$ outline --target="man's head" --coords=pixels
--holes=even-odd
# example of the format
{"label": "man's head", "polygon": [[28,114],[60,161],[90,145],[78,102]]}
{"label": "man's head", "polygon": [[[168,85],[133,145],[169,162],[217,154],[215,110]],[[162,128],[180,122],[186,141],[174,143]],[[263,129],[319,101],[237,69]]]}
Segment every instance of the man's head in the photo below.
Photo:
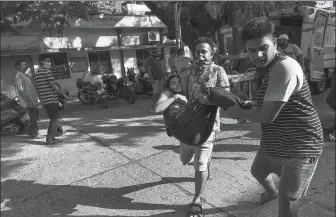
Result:
{"label": "man's head", "polygon": [[216,45],[213,41],[212,39],[205,37],[201,37],[195,40],[197,41],[194,42],[195,46],[195,56],[196,60],[198,60],[202,62],[213,60],[213,57],[215,53],[216,49]]}
{"label": "man's head", "polygon": [[184,49],[183,48],[179,48],[177,51],[177,55],[178,57],[186,55],[185,54]]}
{"label": "man's head", "polygon": [[29,67],[28,67],[27,63],[23,60],[17,60],[15,63],[15,68],[20,72],[25,73]]}
{"label": "man's head", "polygon": [[277,41],[277,45],[281,48],[283,49],[287,48],[289,39],[288,35],[284,34],[282,34],[278,37]]}
{"label": "man's head", "polygon": [[51,65],[52,65],[51,58],[49,57],[44,56],[40,56],[39,59],[39,63],[41,67],[45,68],[50,69]]}
{"label": "man's head", "polygon": [[154,48],[149,49],[149,52],[151,56],[155,57],[159,57],[160,56],[159,52],[159,48],[154,47]]}
{"label": "man's head", "polygon": [[265,67],[272,61],[274,57],[277,52],[276,40],[273,36],[274,28],[274,24],[266,17],[256,17],[246,24],[243,27],[240,34],[242,40],[246,45],[248,55],[252,62],[258,67]]}

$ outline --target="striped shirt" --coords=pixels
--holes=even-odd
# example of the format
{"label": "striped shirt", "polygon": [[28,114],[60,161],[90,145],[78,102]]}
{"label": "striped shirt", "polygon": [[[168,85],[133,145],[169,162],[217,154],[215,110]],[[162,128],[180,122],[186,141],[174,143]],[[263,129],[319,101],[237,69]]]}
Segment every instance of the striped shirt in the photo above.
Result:
{"label": "striped shirt", "polygon": [[56,90],[52,88],[52,87],[49,82],[51,81],[52,82],[55,80],[54,77],[49,69],[41,68],[37,70],[34,76],[35,82],[39,96],[40,96],[41,101],[43,104],[58,103],[58,94]]}
{"label": "striped shirt", "polygon": [[[267,155],[283,158],[294,158],[313,157],[320,156],[323,146],[323,135],[321,123],[316,108],[313,104],[309,86],[305,76],[303,76],[303,83],[301,88],[293,93],[285,104],[276,118],[272,123],[262,123],[261,126],[262,135],[261,140],[261,145],[265,150]],[[268,87],[269,73],[272,72],[278,63],[288,57],[278,56],[267,68],[269,69],[258,85],[257,94],[258,109],[262,107],[267,88]]]}

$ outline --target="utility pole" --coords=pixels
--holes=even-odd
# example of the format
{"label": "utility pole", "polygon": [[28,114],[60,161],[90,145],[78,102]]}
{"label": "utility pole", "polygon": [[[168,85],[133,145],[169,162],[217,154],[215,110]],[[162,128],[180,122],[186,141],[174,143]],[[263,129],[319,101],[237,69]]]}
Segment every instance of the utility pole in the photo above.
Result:
{"label": "utility pole", "polygon": [[181,48],[181,35],[180,18],[180,11],[178,9],[178,2],[175,2],[174,6],[174,10],[175,26],[175,35],[177,46],[177,48]]}

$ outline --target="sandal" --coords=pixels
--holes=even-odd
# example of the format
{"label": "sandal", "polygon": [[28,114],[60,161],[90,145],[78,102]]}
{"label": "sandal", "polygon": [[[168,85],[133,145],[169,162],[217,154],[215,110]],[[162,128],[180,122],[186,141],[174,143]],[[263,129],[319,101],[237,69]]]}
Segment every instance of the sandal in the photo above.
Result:
{"label": "sandal", "polygon": [[205,216],[203,214],[203,208],[201,203],[194,203],[196,202],[190,204],[189,217],[201,217]]}
{"label": "sandal", "polygon": [[277,198],[277,195],[275,195],[269,196],[268,192],[264,191],[266,192],[264,192],[261,194],[260,205],[263,205],[270,202],[271,201]]}

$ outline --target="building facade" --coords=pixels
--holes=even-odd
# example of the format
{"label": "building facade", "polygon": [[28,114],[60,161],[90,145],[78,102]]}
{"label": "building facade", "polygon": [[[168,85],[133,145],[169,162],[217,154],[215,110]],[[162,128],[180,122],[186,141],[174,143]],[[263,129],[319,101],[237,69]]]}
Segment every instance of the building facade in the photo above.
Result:
{"label": "building facade", "polygon": [[79,77],[92,82],[99,81],[103,74],[113,74],[119,77],[124,75],[128,67],[135,67],[135,72],[139,72],[136,65],[137,60],[142,60],[148,58],[148,50],[153,47],[157,47],[161,49],[161,54],[167,59],[170,53],[170,47],[175,46],[174,44],[167,45],[165,34],[168,30],[166,25],[159,20],[156,16],[148,15],[118,16],[106,15],[94,16],[91,21],[73,20],[70,27],[63,30],[61,34],[55,32],[45,31],[37,28],[33,29],[26,27],[21,30],[22,36],[17,36],[1,35],[1,81],[9,85],[13,85],[16,72],[14,65],[15,61],[21,59],[26,61],[31,67],[34,72],[38,67],[38,59],[41,55],[50,57],[53,63],[52,70],[55,78],[62,88],[69,90],[71,96],[77,95],[76,81]]}

